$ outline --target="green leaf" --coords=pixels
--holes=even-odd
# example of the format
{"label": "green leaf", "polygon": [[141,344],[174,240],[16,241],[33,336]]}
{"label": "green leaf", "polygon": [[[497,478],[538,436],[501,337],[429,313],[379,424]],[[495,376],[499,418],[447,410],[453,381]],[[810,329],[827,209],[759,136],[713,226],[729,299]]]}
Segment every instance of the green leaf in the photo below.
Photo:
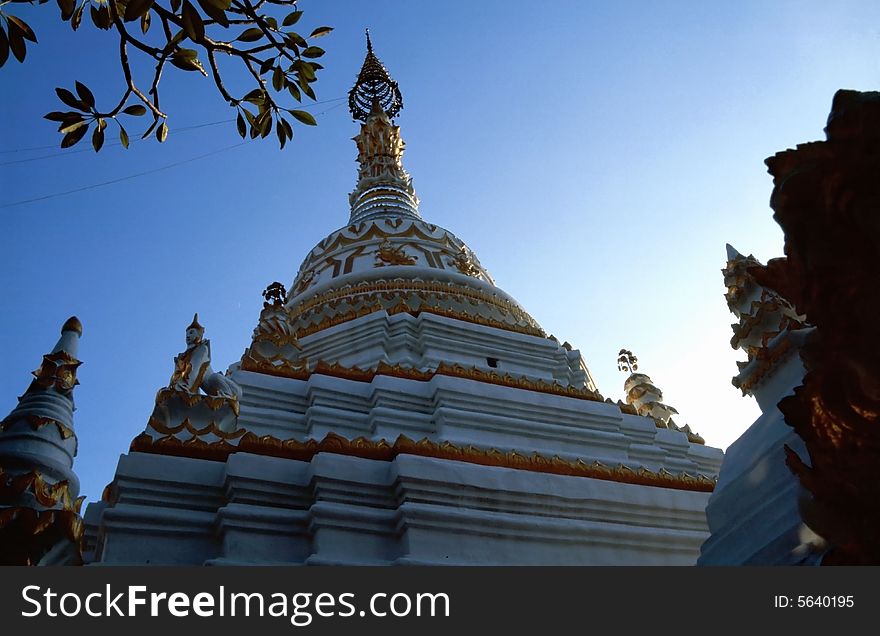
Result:
{"label": "green leaf", "polygon": [[297,33],[292,31],[290,32],[286,32],[285,36],[289,43],[293,46],[297,46],[305,49],[308,45],[307,41],[300,35]]}
{"label": "green leaf", "polygon": [[70,111],[65,112],[53,111],[43,116],[43,118],[51,121],[64,122],[69,121],[75,119],[82,119],[82,115],[78,113]]}
{"label": "green leaf", "polygon": [[196,42],[203,40],[205,35],[205,30],[203,21],[197,10],[188,0],[184,0],[181,16],[183,29],[185,30],[190,39]]}
{"label": "green leaf", "polygon": [[314,81],[316,78],[313,68],[310,63],[298,60],[293,63],[293,67],[295,68],[297,73],[303,77],[308,81]]}
{"label": "green leaf", "polygon": [[265,103],[265,94],[263,89],[257,88],[252,90],[242,98],[242,101],[246,101],[258,105]]}
{"label": "green leaf", "polygon": [[9,41],[4,30],[0,24],[0,68],[4,65],[8,58],[9,54]]}
{"label": "green leaf", "polygon": [[240,111],[237,116],[236,122],[237,128],[239,134],[243,139],[246,137],[247,129],[246,124],[244,118]]}
{"label": "green leaf", "polygon": [[276,31],[278,30],[278,25],[277,21],[274,17],[270,16],[266,16],[264,19],[266,24],[271,30]]}
{"label": "green leaf", "polygon": [[199,0],[201,4],[202,1],[214,8],[225,11],[229,9],[231,5],[231,0]]}
{"label": "green leaf", "polygon": [[261,75],[263,75],[273,68],[275,63],[275,59],[270,57],[263,61],[260,66],[259,73]]}
{"label": "green leaf", "polygon": [[300,78],[299,86],[306,95],[310,97],[313,101],[316,100],[316,96],[313,90],[306,81]]}
{"label": "green leaf", "polygon": [[311,33],[310,37],[317,38],[325,36],[334,30],[332,27],[322,26],[317,28]]}
{"label": "green leaf", "polygon": [[142,33],[145,34],[147,33],[150,27],[151,21],[151,13],[147,11],[141,18],[140,24]]}
{"label": "green leaf", "polygon": [[76,97],[69,91],[63,88],[56,88],[55,91],[59,98],[67,105],[78,110],[86,112],[89,110],[87,105]]}
{"label": "green leaf", "polygon": [[236,40],[244,42],[254,42],[260,40],[263,36],[263,32],[261,29],[254,27],[255,28],[250,28],[241,33]]}
{"label": "green leaf", "polygon": [[[261,113],[255,120],[254,127],[262,137],[266,137],[271,132],[272,118],[270,109]],[[252,137],[254,136],[252,129]]]}
{"label": "green leaf", "polygon": [[154,118],[153,122],[151,124],[142,136],[141,139],[146,139],[153,131],[156,127],[160,120],[158,118]]}
{"label": "green leaf", "polygon": [[8,21],[8,28],[12,31],[13,25],[19,30],[23,38],[32,42],[37,43],[37,38],[29,25],[19,18],[8,14],[4,14]]}
{"label": "green leaf", "polygon": [[65,21],[69,20],[72,16],[76,8],[76,0],[57,0],[57,3],[61,11],[62,20]]}
{"label": "green leaf", "polygon": [[67,148],[73,146],[83,138],[88,129],[88,125],[82,125],[67,133],[63,138],[61,144],[61,148]]}
{"label": "green leaf", "polygon": [[305,111],[299,110],[289,110],[290,114],[294,116],[298,120],[302,123],[308,125],[313,126],[317,125],[315,118],[309,113]]}
{"label": "green leaf", "polygon": [[283,72],[280,67],[275,67],[272,77],[272,83],[273,87],[276,91],[280,91],[284,89],[286,82]]}
{"label": "green leaf", "polygon": [[206,14],[212,19],[225,28],[229,26],[228,18],[225,12],[230,6],[232,0],[197,0],[199,5]]}
{"label": "green leaf", "polygon": [[168,133],[168,128],[167,123],[163,121],[156,131],[156,137],[159,142],[162,143],[167,139]]}
{"label": "green leaf", "polygon": [[95,100],[94,96],[87,86],[78,81],[75,82],[75,87],[78,95],[84,104],[85,103],[92,110],[95,106]]}
{"label": "green leaf", "polygon": [[64,122],[60,125],[58,131],[63,134],[67,134],[74,131],[83,126],[87,126],[88,125],[86,121],[82,119],[78,120],[79,121]]}
{"label": "green leaf", "polygon": [[102,127],[96,127],[93,133],[92,138],[92,144],[95,152],[101,151],[100,150],[103,145],[104,141],[104,132]]}
{"label": "green leaf", "polygon": [[283,149],[286,143],[287,138],[286,136],[286,132],[280,119],[276,123],[276,134],[280,144],[280,148]]}
{"label": "green leaf", "polygon": [[119,139],[122,146],[127,149],[129,146],[129,140],[128,135],[125,129],[120,125]]}
{"label": "green leaf", "polygon": [[190,71],[197,71],[207,76],[207,73],[197,56],[197,51],[192,49],[177,48],[172,54],[169,61],[175,66],[183,70]]}
{"label": "green leaf", "polygon": [[140,116],[146,114],[147,110],[144,106],[137,104],[129,106],[122,110],[122,112],[129,115]]}
{"label": "green leaf", "polygon": [[125,8],[124,17],[124,22],[130,22],[139,19],[148,14],[155,0],[128,0],[128,4]]}
{"label": "green leaf", "polygon": [[112,19],[108,5],[104,4],[96,8],[93,4],[90,8],[90,14],[93,22],[98,29],[106,30],[110,29],[112,25]]}
{"label": "green leaf", "polygon": [[72,30],[76,31],[79,27],[81,23],[84,11],[86,5],[84,3],[75,11],[71,20],[71,24]]}
{"label": "green leaf", "polygon": [[287,88],[291,95],[297,102],[301,102],[301,94],[295,83],[289,81]]}
{"label": "green leaf", "polygon": [[308,58],[317,58],[322,56],[326,52],[321,47],[311,46],[302,51],[301,56]]}
{"label": "green leaf", "polygon": [[280,120],[284,127],[288,139],[293,139],[294,134],[291,126],[289,122],[285,119],[281,118]]}
{"label": "green leaf", "polygon": [[8,38],[9,47],[11,50],[14,56],[19,62],[23,62],[26,56],[26,45],[20,31],[18,30],[10,23],[9,25]]}
{"label": "green leaf", "polygon": [[290,13],[284,18],[282,22],[282,26],[291,26],[298,22],[304,12],[298,10]]}

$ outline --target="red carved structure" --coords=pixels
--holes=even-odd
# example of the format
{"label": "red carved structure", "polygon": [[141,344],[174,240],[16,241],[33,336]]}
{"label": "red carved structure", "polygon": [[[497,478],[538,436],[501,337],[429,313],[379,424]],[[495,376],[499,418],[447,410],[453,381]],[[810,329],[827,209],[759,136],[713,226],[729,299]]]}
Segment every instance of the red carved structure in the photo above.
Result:
{"label": "red carved structure", "polygon": [[829,549],[822,564],[880,564],[880,429],[880,169],[880,94],[842,90],[835,93],[824,142],[804,143],[765,160],[775,181],[771,202],[775,219],[785,232],[785,258],[771,260],[766,267],[750,268],[757,281],[788,298],[816,329],[808,338],[801,353],[807,371],[802,385],[778,404],[786,420],[804,440],[809,454],[808,462],[787,448],[787,463],[809,493],[800,506],[804,521],[827,542]]}

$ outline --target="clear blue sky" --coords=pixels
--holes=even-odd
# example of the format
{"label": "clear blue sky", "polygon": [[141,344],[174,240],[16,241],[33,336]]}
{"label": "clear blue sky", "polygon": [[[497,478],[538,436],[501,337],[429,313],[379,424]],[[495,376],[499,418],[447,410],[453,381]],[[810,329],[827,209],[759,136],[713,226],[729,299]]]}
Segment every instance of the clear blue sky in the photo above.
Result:
{"label": "clear blue sky", "polygon": [[[364,56],[363,27],[370,27],[377,53],[401,85],[406,105],[398,120],[407,143],[405,165],[414,178],[424,217],[457,233],[475,250],[500,287],[518,299],[549,332],[581,349],[604,396],[620,399],[624,377],[616,368],[616,351],[630,347],[685,422],[716,446],[727,447],[758,415],[757,407],[729,384],[741,355],[729,348],[731,317],[724,302],[721,274],[726,242],[763,260],[782,255],[782,236],[767,205],[772,185],[762,161],[779,150],[820,138],[835,89],[876,90],[880,76],[880,2],[407,2],[303,1],[305,31],[326,23],[336,30],[320,42],[328,51],[316,90],[320,101],[346,96]],[[75,466],[91,502],[112,478],[118,457],[147,423],[156,390],[168,382],[173,356],[184,348],[184,329],[197,310],[212,342],[215,369],[239,360],[259,316],[261,290],[274,279],[289,284],[307,250],[348,219],[347,193],[355,186],[355,126],[341,101],[312,108],[320,123],[315,129],[297,128],[293,145],[279,152],[273,136],[162,172],[40,202],[0,208],[0,288],[3,300],[0,412],[7,414],[69,314],[84,322],[76,419],[80,450]],[[112,36],[87,25],[72,34],[53,4],[14,7],[40,37],[23,66],[11,60],[0,72],[0,205],[136,174],[234,145],[239,141],[233,123],[181,130],[234,117],[205,78],[170,68],[165,76],[163,105],[171,114],[167,144],[135,142],[128,151],[109,145],[100,153],[59,151],[60,135],[40,115],[60,108],[52,89],[83,80],[104,104],[116,100],[122,84]]]}

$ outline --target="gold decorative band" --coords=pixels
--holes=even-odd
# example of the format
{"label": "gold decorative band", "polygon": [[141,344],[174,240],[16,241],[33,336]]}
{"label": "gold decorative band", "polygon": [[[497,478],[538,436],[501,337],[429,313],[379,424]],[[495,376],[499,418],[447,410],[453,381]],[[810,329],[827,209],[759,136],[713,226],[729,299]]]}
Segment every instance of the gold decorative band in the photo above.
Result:
{"label": "gold decorative band", "polygon": [[448,442],[435,442],[426,438],[417,442],[401,434],[393,444],[383,440],[374,441],[361,437],[351,440],[329,432],[322,440],[282,440],[268,435],[259,437],[248,431],[235,446],[224,440],[209,443],[195,438],[185,442],[172,437],[166,437],[155,440],[144,432],[133,440],[129,451],[178,456],[216,461],[226,461],[231,453],[241,452],[278,457],[301,461],[310,461],[317,453],[326,452],[381,461],[391,461],[399,455],[407,454],[489,466],[569,476],[585,477],[617,482],[689,491],[710,492],[714,490],[715,481],[703,475],[674,474],[664,470],[655,473],[645,468],[633,469],[622,464],[614,467],[595,461],[591,463],[563,459],[557,456],[547,457],[536,453],[526,455],[513,451],[504,452],[496,449],[483,449],[472,446],[461,447]]}
{"label": "gold decorative band", "polygon": [[[38,430],[43,427],[50,424],[55,425],[63,440],[74,436],[74,431],[63,423],[53,418],[31,415],[27,415],[25,419],[27,420],[33,430]],[[17,420],[7,419],[0,422],[0,431],[5,431]]]}
{"label": "gold decorative band", "polygon": [[419,381],[428,381],[437,375],[461,378],[501,386],[527,390],[598,402],[605,402],[600,394],[589,389],[563,385],[557,382],[549,382],[542,380],[533,380],[526,377],[487,371],[476,368],[441,362],[435,370],[426,371],[380,361],[375,370],[350,367],[319,361],[312,371],[291,363],[282,357],[267,358],[260,356],[252,350],[242,359],[241,370],[294,379],[307,380],[312,374],[327,375],[362,382],[370,382],[377,376],[384,375]]}
{"label": "gold decorative band", "polygon": [[48,508],[53,508],[60,503],[63,510],[68,510],[79,513],[84,496],[74,499],[70,494],[68,481],[64,480],[54,484],[47,482],[39,472],[33,470],[27,473],[19,475],[13,477],[0,466],[0,502],[15,502],[21,495],[27,491],[31,492],[38,503]]}

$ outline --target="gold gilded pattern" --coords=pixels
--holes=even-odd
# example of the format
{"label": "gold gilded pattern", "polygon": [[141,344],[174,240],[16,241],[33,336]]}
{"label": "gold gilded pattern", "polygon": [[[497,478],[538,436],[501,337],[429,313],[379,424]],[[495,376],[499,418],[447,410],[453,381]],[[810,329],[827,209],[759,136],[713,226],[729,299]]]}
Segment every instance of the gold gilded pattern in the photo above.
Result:
{"label": "gold gilded pattern", "polygon": [[176,397],[188,407],[191,408],[200,403],[207,405],[212,410],[218,410],[224,407],[230,408],[236,416],[239,414],[240,405],[237,399],[232,397],[195,394],[189,393],[185,391],[176,390],[170,387],[164,387],[157,392],[156,399],[156,405],[163,405],[169,398]]}
{"label": "gold gilded pattern", "polygon": [[441,362],[435,370],[427,371],[380,362],[375,370],[343,366],[336,363],[330,364],[319,360],[312,372],[300,366],[294,366],[281,357],[264,358],[252,351],[242,361],[241,370],[302,380],[306,380],[312,374],[325,375],[363,382],[370,382],[377,376],[384,375],[419,381],[428,381],[437,375],[461,378],[501,386],[551,394],[592,401],[603,402],[603,397],[597,392],[584,388],[563,385],[555,381],[533,380],[526,377],[487,371],[476,368]]}
{"label": "gold gilded pattern", "polygon": [[196,437],[210,433],[222,439],[236,439],[245,434],[245,430],[241,429],[231,432],[224,432],[217,427],[216,423],[212,421],[207,425],[200,429],[193,426],[188,418],[185,418],[183,422],[176,426],[168,426],[156,418],[151,417],[147,425],[163,435],[174,435],[184,430]]}
{"label": "gold gilded pattern", "polygon": [[376,260],[375,267],[382,267],[388,265],[405,265],[410,266],[416,264],[417,259],[407,254],[403,246],[394,247],[389,240],[385,239],[379,246],[376,252]]}
{"label": "gold gilded pattern", "polygon": [[231,453],[240,452],[271,456],[309,462],[317,453],[326,452],[389,462],[402,453],[481,465],[562,475],[584,477],[626,483],[690,491],[710,492],[714,489],[715,481],[703,475],[673,474],[665,470],[654,472],[645,468],[633,469],[624,465],[609,466],[597,461],[589,463],[579,460],[567,460],[557,456],[549,457],[536,453],[526,455],[513,451],[458,446],[448,442],[435,442],[426,438],[416,441],[401,434],[392,444],[383,439],[376,441],[361,437],[351,440],[329,432],[322,440],[282,440],[268,435],[259,437],[247,432],[235,447],[224,440],[210,443],[195,439],[183,442],[171,436],[155,440],[145,433],[133,439],[130,451],[190,457],[225,462]]}
{"label": "gold gilded pattern", "polygon": [[[53,418],[29,415],[25,417],[32,429],[36,431],[45,426],[51,424],[55,425],[63,440],[74,436],[74,431],[63,423]],[[17,420],[7,419],[0,422],[0,431],[5,431]]]}
{"label": "gold gilded pattern", "polygon": [[[391,281],[367,282],[351,285],[316,296],[291,309],[291,321],[304,319],[304,315],[311,310],[320,306],[321,311],[332,310],[343,305],[350,305],[356,300],[365,304],[361,308],[322,318],[318,323],[298,329],[298,338],[326,328],[385,308],[379,299],[391,300],[397,295],[416,296],[421,304],[416,308],[407,308],[407,311],[423,311],[451,317],[474,323],[542,337],[546,335],[530,315],[511,302],[488,293],[458,285],[424,281],[395,279]],[[477,311],[481,304],[493,306],[504,315],[510,316],[511,323],[479,315]],[[440,299],[450,299],[461,304],[470,304],[474,306],[474,313],[439,306]],[[429,294],[438,297],[432,305],[426,298]]]}
{"label": "gold gilded pattern", "polygon": [[39,472],[33,471],[13,477],[0,466],[0,502],[4,501],[11,502],[16,501],[26,491],[32,493],[37,502],[48,508],[54,508],[60,504],[62,510],[67,510],[79,513],[84,496],[75,499],[70,495],[69,485],[66,480],[53,484],[48,483]]}

